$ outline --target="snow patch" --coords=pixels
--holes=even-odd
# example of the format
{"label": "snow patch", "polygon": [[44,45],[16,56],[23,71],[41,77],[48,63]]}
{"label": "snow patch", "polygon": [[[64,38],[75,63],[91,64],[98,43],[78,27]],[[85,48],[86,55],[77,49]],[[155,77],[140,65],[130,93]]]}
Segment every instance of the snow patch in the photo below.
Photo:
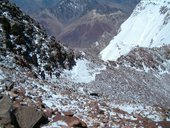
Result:
{"label": "snow patch", "polygon": [[63,121],[56,121],[58,122],[54,122],[50,123],[48,126],[44,126],[40,128],[59,128],[68,127],[68,125]]}
{"label": "snow patch", "polygon": [[130,114],[134,113],[133,114],[137,113],[135,114],[140,114],[141,116],[146,117],[156,122],[162,121],[163,119],[162,115],[160,115],[162,114],[158,112],[155,110],[156,109],[150,106],[145,106],[138,104],[125,104],[117,105],[113,104],[112,107],[116,108],[120,108],[119,109],[124,111]]}
{"label": "snow patch", "polygon": [[3,14],[1,14],[7,18],[8,16],[9,18],[9,12],[3,12]]}
{"label": "snow patch", "polygon": [[91,82],[95,80],[95,77],[98,73],[99,75],[101,71],[106,69],[106,67],[104,65],[100,66],[97,65],[85,59],[79,59],[77,60],[76,61],[76,66],[74,66],[72,70],[68,71],[70,70],[64,70],[64,73],[63,71],[62,76],[66,77],[67,78],[72,80],[73,82],[78,83],[87,83]]}
{"label": "snow patch", "polygon": [[99,42],[97,40],[95,43],[95,46],[99,46]]}
{"label": "snow patch", "polygon": [[1,70],[0,72],[0,80],[3,80],[4,78],[3,72]]}
{"label": "snow patch", "polygon": [[3,32],[2,25],[1,23],[0,26],[0,32]]}

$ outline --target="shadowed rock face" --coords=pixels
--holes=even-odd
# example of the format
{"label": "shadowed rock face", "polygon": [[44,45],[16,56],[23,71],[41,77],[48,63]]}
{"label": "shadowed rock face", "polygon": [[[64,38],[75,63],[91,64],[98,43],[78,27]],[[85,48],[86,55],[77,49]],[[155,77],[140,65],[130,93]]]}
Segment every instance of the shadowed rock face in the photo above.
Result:
{"label": "shadowed rock face", "polygon": [[[74,62],[74,56],[73,51],[67,48],[58,42],[52,37],[47,35],[37,22],[32,19],[27,15],[23,14],[19,8],[12,4],[7,1],[1,1],[0,4],[0,27],[1,31],[0,40],[0,47],[1,53],[5,58],[6,54],[4,53],[8,52],[12,55],[12,59],[10,60],[14,59],[16,64],[20,65],[27,68],[31,69],[35,66],[37,69],[43,67],[45,71],[46,70],[58,69],[59,67],[64,68],[65,68],[67,62],[69,68],[73,67],[71,66]],[[71,62],[69,65],[69,61]],[[42,63],[46,63],[45,65]]]}
{"label": "shadowed rock face", "polygon": [[10,0],[18,4],[24,11],[28,13],[34,18],[38,21],[40,22],[40,24],[44,26],[48,33],[54,36],[58,39],[62,41],[69,46],[80,48],[89,48],[95,42],[106,32],[110,33],[114,36],[116,34],[119,27],[122,22],[125,21],[134,8],[135,6],[139,1],[140,0],[135,0],[131,1],[127,0],[123,1],[118,1],[114,0],[114,1],[109,0],[103,1],[105,0],[81,0],[83,1],[75,0],[60,0],[47,2],[46,0],[42,0],[40,1],[34,0],[34,6],[30,8],[30,4],[32,6],[32,2],[26,0],[25,3],[17,0]]}
{"label": "shadowed rock face", "polygon": [[36,124],[38,122],[42,119],[40,118],[43,118],[42,112],[38,111],[35,110],[35,108],[27,107],[21,107],[17,109],[15,113],[16,118],[20,127],[23,128],[33,128]]}

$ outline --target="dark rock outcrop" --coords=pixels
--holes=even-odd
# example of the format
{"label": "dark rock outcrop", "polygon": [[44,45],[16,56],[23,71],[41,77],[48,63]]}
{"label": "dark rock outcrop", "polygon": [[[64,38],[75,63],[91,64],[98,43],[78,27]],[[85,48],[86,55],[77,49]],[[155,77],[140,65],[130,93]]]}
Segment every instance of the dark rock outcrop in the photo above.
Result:
{"label": "dark rock outcrop", "polygon": [[12,4],[7,0],[3,0],[1,1],[0,2],[0,30],[2,34],[0,36],[0,54],[3,50],[3,54],[1,54],[0,55],[4,58],[9,59],[7,58],[6,57],[6,53],[9,52],[8,54],[12,59],[17,65],[31,69],[37,69],[37,71],[33,72],[34,76],[37,77],[38,72],[38,69],[42,69],[42,68],[47,71],[54,71],[59,68],[62,69],[64,68],[71,69],[72,67],[75,63],[74,58],[74,54],[73,50],[69,49],[64,46],[58,41],[56,41],[54,37],[48,36],[45,32],[40,26],[40,25],[27,15],[23,14],[21,10],[13,4]]}
{"label": "dark rock outcrop", "polygon": [[44,117],[42,112],[38,111],[34,108],[28,107],[19,107],[21,108],[17,108],[15,112],[15,115],[19,125],[21,128],[32,128],[41,124],[45,122],[45,120],[48,120],[44,118],[46,117]]}

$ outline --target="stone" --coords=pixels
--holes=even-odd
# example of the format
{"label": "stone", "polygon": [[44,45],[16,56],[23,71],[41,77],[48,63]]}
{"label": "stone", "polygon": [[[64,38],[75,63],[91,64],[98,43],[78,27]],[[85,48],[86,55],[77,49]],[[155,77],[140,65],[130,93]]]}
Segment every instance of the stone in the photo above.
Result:
{"label": "stone", "polygon": [[86,123],[80,120],[79,118],[71,116],[62,116],[62,115],[58,113],[59,114],[55,114],[57,115],[53,118],[53,122],[62,121],[66,122],[69,127],[76,127],[74,128],[78,127],[83,128],[87,128],[87,127]]}
{"label": "stone", "polygon": [[68,125],[70,127],[76,127],[87,128],[87,127],[86,123],[85,123],[76,117],[65,117],[64,120]]}
{"label": "stone", "polygon": [[100,125],[100,123],[94,123],[93,127],[96,128],[98,128]]}
{"label": "stone", "polygon": [[21,96],[25,96],[26,91],[25,90],[23,87],[20,87],[18,90],[19,95]]}
{"label": "stone", "polygon": [[11,91],[7,94],[11,95],[9,96],[15,99],[17,96],[18,98],[18,94],[15,93]]}
{"label": "stone", "polygon": [[16,119],[18,123],[21,128],[32,128],[38,123],[45,123],[43,122],[39,122],[42,121],[43,118],[43,121],[45,117],[43,116],[42,112],[38,111],[34,108],[30,107],[19,107],[21,108],[17,108],[15,113]]}
{"label": "stone", "polygon": [[63,112],[64,115],[67,116],[73,117],[74,113],[70,112],[72,111],[66,111],[68,112]]}
{"label": "stone", "polygon": [[103,109],[102,111],[100,108],[99,113],[100,114],[104,114],[105,113]]}
{"label": "stone", "polygon": [[91,92],[93,93],[90,93],[90,95],[95,97],[99,97],[99,94],[95,92]]}
{"label": "stone", "polygon": [[14,88],[10,91],[13,93],[18,95],[18,90],[15,88]]}
{"label": "stone", "polygon": [[44,110],[44,112],[45,116],[49,118],[52,117],[53,111],[52,109],[48,109],[48,108]]}
{"label": "stone", "polygon": [[18,100],[14,101],[13,102],[13,108],[20,108],[21,106],[20,101]]}
{"label": "stone", "polygon": [[4,95],[0,95],[0,124],[2,125],[6,125],[11,123],[11,119],[10,115],[11,107],[12,107],[11,104],[12,106],[10,98],[8,96]]}
{"label": "stone", "polygon": [[14,83],[15,82],[9,81],[5,83],[5,90],[10,91],[14,88]]}
{"label": "stone", "polygon": [[53,122],[56,122],[60,120],[63,120],[63,118],[59,112],[58,115],[57,113],[53,119],[52,118]]}
{"label": "stone", "polygon": [[21,83],[25,83],[26,80],[25,79],[21,79],[20,82]]}
{"label": "stone", "polygon": [[37,101],[36,104],[37,108],[42,109],[43,105],[44,104],[40,101]]}

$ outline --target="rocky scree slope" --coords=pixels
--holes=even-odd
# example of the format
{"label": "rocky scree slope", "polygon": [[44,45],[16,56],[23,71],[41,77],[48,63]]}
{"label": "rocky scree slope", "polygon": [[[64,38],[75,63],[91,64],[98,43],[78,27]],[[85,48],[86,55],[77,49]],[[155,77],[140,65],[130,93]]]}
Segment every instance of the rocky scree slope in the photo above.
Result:
{"label": "rocky scree slope", "polygon": [[[148,73],[144,71],[137,71],[137,70],[120,64],[113,66],[113,62],[107,66],[107,69],[96,75],[94,80],[87,83],[77,83],[61,75],[61,77],[57,78],[53,75],[45,80],[39,79],[35,79],[35,76],[32,71],[36,72],[35,64],[30,62],[18,53],[15,53],[15,47],[10,47],[2,42],[1,48],[0,75],[0,124],[4,127],[27,127],[25,128],[38,127],[48,128],[55,127],[82,127],[97,128],[128,127],[126,126],[133,127],[169,127],[169,96],[169,74],[160,74],[152,71]],[[1,7],[9,12],[12,8],[17,9],[5,0],[1,1]],[[5,29],[1,27],[3,33],[0,39],[4,42],[3,38],[6,39],[10,39],[13,45],[18,47],[21,45],[14,44],[13,39],[11,34],[6,37]],[[1,11],[3,16],[9,19],[10,23],[14,22],[16,18],[10,18],[11,14]],[[42,63],[40,57],[37,57],[39,67],[42,68],[48,62],[42,58]],[[51,38],[48,36],[43,36],[40,27],[36,32],[46,39],[47,43]],[[21,64],[15,63],[19,60],[14,58],[16,56],[22,59]],[[102,65],[101,61],[96,60],[92,58],[93,63],[97,61],[98,65]],[[49,47],[44,43],[42,47],[47,48],[47,52]],[[35,23],[34,25],[28,23],[28,26],[32,26],[34,30]],[[19,16],[25,17],[25,15],[18,13]],[[25,63],[30,65],[25,67]],[[42,55],[37,52],[36,51],[37,55]],[[33,37],[33,41],[37,41]],[[22,22],[22,19],[18,20]],[[89,73],[93,75],[93,72]],[[32,70],[28,69],[31,67]],[[32,21],[29,17],[28,19]],[[60,67],[59,62],[58,66]]]}
{"label": "rocky scree slope", "polygon": [[1,33],[0,37],[1,61],[5,59],[9,59],[15,63],[26,67],[30,69],[36,69],[53,71],[59,68],[66,68],[71,69],[75,62],[74,61],[74,53],[55,40],[54,38],[49,36],[45,33],[43,29],[40,28],[39,24],[32,19],[27,15],[23,14],[18,8],[8,2],[9,1],[4,1],[4,0],[0,2],[0,29]]}
{"label": "rocky scree slope", "polygon": [[126,55],[119,58],[118,57],[117,64],[122,65],[124,65],[128,67],[133,67],[139,70],[143,70],[147,72],[147,71],[151,70],[160,72],[161,73],[169,73],[170,63],[170,46],[168,45],[157,48],[151,48],[139,47],[132,50]]}
{"label": "rocky scree slope", "polygon": [[[5,66],[3,61],[0,64],[0,90],[1,94],[0,101],[0,118],[1,116],[0,125],[6,127],[12,127],[13,124],[16,128],[21,127],[31,128],[33,126],[37,128],[39,127],[46,128],[56,127],[61,128],[65,127],[67,128],[72,127],[76,128],[78,127],[87,128],[124,127],[128,126],[133,127],[170,127],[169,118],[169,114],[167,97],[162,97],[158,91],[154,91],[158,89],[166,91],[162,88],[154,85],[150,87],[140,80],[145,77],[146,82],[148,80],[152,83],[156,81],[162,83],[161,78],[149,79],[151,78],[150,74],[147,75],[143,72],[139,73],[134,70],[127,68],[123,69],[123,68],[118,69],[114,67],[107,67],[112,69],[105,71],[100,75],[103,79],[98,76],[96,81],[88,84],[74,83],[67,79],[62,78],[57,80],[56,82],[52,82],[50,79],[45,81],[39,79],[35,79],[28,71],[24,71],[24,68],[11,68],[10,62],[7,62]],[[140,97],[146,96],[148,100],[141,103]],[[139,84],[134,80],[140,77]],[[9,113],[13,115],[13,118],[9,117]],[[126,79],[130,82],[127,86]],[[152,107],[152,103],[158,105]],[[129,95],[131,90],[134,94]],[[133,78],[129,77],[134,74]],[[9,99],[6,95],[7,95],[11,98]],[[147,95],[151,98],[150,100]]]}

